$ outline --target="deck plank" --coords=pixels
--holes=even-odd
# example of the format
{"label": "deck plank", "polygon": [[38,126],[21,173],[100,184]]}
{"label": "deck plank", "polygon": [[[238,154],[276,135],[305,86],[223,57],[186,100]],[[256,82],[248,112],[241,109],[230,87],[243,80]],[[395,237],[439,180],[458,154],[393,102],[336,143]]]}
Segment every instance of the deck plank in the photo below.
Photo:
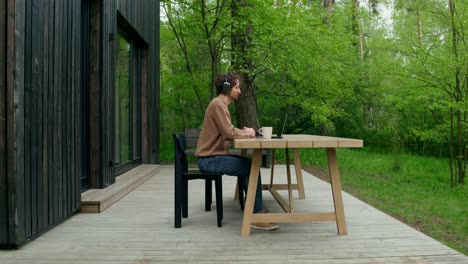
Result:
{"label": "deck plank", "polygon": [[[233,200],[236,181],[236,177],[223,177],[224,216],[222,228],[217,228],[215,204],[213,199],[213,211],[204,212],[204,181],[189,181],[189,218],[182,220],[182,229],[175,229],[173,219],[173,166],[162,165],[158,174],[152,177],[100,214],[78,214],[18,250],[0,251],[0,262],[4,264],[23,263],[187,263],[320,263],[341,263],[345,264],[370,263],[468,263],[468,257],[438,242],[348,194],[343,192],[344,206],[348,232],[348,236],[338,236],[335,222],[307,223],[283,223],[279,230],[269,232],[252,229],[250,237],[240,237],[242,213],[237,202]],[[299,199],[297,191],[293,192],[296,211],[322,211],[333,210],[333,204],[330,185],[303,171],[306,199]],[[283,212],[269,192],[263,192],[266,208],[273,212]],[[269,169],[262,169],[264,184],[269,179]],[[285,174],[285,166],[275,166],[276,174]],[[286,177],[275,176],[275,182],[280,183],[286,182]],[[287,191],[278,191],[286,197]]]}

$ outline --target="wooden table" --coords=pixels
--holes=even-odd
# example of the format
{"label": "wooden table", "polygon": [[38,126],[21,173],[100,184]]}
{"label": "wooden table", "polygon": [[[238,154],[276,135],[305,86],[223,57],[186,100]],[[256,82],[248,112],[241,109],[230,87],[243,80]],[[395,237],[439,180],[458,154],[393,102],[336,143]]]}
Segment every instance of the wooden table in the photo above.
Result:
{"label": "wooden table", "polygon": [[[310,135],[283,135],[283,139],[264,139],[260,138],[244,139],[233,139],[234,148],[241,149],[253,149],[252,163],[242,225],[241,232],[241,237],[250,236],[251,223],[270,222],[278,223],[287,222],[317,222],[332,221],[336,222],[339,235],[347,235],[339,172],[336,157],[336,148],[356,148],[363,147],[363,140],[353,139]],[[335,212],[295,212],[291,194],[293,187],[291,183],[291,178],[289,166],[290,162],[288,152],[289,148],[293,150],[296,168],[296,173],[301,171],[299,159],[299,148],[326,148]],[[262,149],[286,149],[286,154],[289,204],[278,194],[274,184],[264,184],[263,188],[269,190],[281,206],[285,212],[281,213],[253,214],[255,196],[260,168]],[[298,185],[302,184],[302,175],[298,180]]]}

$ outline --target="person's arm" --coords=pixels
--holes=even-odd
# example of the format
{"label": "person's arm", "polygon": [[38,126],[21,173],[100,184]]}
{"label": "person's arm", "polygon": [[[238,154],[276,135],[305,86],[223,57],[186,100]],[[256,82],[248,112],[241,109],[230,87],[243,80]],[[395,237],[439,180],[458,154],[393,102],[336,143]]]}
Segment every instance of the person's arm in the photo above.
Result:
{"label": "person's arm", "polygon": [[213,118],[220,132],[225,140],[236,138],[247,138],[252,137],[252,130],[253,132],[253,136],[255,136],[255,130],[246,128],[242,129],[235,128],[231,121],[231,118],[227,106],[219,106],[213,113]]}

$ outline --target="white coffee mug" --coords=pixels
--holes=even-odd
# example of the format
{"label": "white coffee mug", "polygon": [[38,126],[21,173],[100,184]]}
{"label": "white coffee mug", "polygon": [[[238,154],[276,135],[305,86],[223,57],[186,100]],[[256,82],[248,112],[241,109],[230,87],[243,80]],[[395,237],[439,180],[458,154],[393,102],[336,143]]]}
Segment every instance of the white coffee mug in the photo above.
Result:
{"label": "white coffee mug", "polygon": [[262,127],[259,131],[263,136],[264,139],[271,139],[272,135],[272,132],[273,128],[271,127]]}

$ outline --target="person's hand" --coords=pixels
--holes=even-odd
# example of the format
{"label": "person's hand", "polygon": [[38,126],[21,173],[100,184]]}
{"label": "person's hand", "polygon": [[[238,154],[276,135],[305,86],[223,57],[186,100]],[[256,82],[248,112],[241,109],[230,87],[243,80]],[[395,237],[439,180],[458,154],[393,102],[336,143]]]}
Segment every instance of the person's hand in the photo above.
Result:
{"label": "person's hand", "polygon": [[242,129],[247,133],[248,133],[251,138],[255,137],[256,134],[254,129],[253,128],[245,127]]}
{"label": "person's hand", "polygon": [[248,137],[252,137],[252,131],[253,133],[254,138],[255,136],[255,130],[251,129],[253,128],[248,127],[244,127],[243,129],[242,127],[242,131],[243,131],[248,135],[250,136]]}

